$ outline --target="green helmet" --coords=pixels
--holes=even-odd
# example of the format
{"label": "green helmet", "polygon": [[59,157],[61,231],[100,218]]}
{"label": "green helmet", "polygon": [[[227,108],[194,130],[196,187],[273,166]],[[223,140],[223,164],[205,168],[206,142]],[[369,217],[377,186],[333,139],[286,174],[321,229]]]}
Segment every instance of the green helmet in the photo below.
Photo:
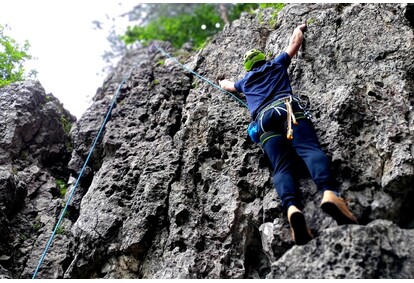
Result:
{"label": "green helmet", "polygon": [[264,53],[257,49],[254,49],[247,51],[244,56],[244,66],[247,71],[250,71],[255,63],[261,61],[265,60],[266,58]]}

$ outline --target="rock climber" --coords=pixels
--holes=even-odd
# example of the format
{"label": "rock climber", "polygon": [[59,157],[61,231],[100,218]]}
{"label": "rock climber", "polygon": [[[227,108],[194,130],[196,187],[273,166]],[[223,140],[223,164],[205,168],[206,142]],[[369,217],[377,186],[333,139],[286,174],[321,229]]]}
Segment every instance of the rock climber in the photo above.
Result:
{"label": "rock climber", "polygon": [[[335,220],[338,225],[349,224],[358,224],[356,217],[351,213],[344,199],[339,196],[338,189],[335,187],[330,169],[330,161],[321,148],[312,122],[307,112],[301,105],[298,98],[293,95],[287,70],[292,58],[296,55],[302,43],[304,33],[307,28],[306,24],[302,24],[296,27],[290,38],[289,44],[286,50],[272,60],[266,61],[264,53],[257,49],[249,50],[244,56],[244,64],[247,74],[240,80],[233,82],[225,79],[219,80],[220,86],[226,91],[244,93],[253,122],[249,126],[249,135],[259,142],[270,161],[274,170],[273,175],[273,182],[277,193],[281,200],[290,225],[293,241],[298,245],[303,245],[309,242],[313,236],[306,223],[304,214],[300,211],[304,208],[297,185],[293,176],[293,157],[295,152],[305,163],[315,184],[323,194],[320,208]],[[254,128],[258,130],[256,136],[260,138],[255,138]]]}

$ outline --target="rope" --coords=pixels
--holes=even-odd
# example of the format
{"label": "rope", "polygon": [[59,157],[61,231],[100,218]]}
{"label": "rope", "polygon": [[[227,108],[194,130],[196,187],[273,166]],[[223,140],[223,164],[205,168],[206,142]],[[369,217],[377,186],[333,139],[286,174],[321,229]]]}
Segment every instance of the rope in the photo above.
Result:
{"label": "rope", "polygon": [[86,159],[70,195],[67,201],[56,225],[43,252],[36,269],[33,275],[32,279],[35,279],[38,272],[40,268],[56,234],[58,228],[62,221],[67,209],[70,202],[75,192],[81,177],[85,170],[88,162],[98,141],[107,121],[109,120],[113,107],[115,106],[118,95],[122,86],[125,82],[130,76],[132,72],[135,67],[135,64],[124,77],[117,90],[114,96],[110,107],[103,122],[95,139],[91,147],[88,155]]}
{"label": "rope", "polygon": [[292,140],[293,138],[292,119],[294,125],[298,125],[296,118],[292,109],[291,101],[292,99],[290,96],[290,101],[288,97],[287,99],[286,97],[285,102],[287,113],[287,138],[288,140]]}
{"label": "rope", "polygon": [[194,71],[190,69],[181,63],[176,59],[169,54],[161,48],[154,44],[155,48],[156,48],[165,56],[169,58],[175,62],[183,68],[190,72],[200,79],[203,80],[224,93],[229,95],[234,99],[240,104],[246,108],[248,108],[248,105],[233,94],[223,89],[219,86],[216,84],[215,84],[206,78],[200,75]]}

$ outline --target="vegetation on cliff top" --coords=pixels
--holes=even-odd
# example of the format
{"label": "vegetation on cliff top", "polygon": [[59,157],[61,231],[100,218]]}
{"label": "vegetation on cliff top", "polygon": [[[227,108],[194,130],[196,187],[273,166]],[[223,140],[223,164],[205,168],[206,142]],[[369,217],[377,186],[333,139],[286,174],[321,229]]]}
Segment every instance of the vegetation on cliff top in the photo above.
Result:
{"label": "vegetation on cliff top", "polygon": [[265,4],[249,3],[225,4],[187,4],[183,6],[179,4],[152,4],[143,4],[137,7],[136,14],[141,23],[128,28],[127,32],[120,38],[127,44],[131,44],[138,42],[144,45],[148,44],[152,40],[169,41],[174,47],[179,48],[188,42],[192,44],[193,48],[201,48],[209,38],[218,32],[221,31],[225,24],[239,18],[242,12],[251,12],[258,8],[266,8],[271,7],[279,11],[284,4],[278,3]]}
{"label": "vegetation on cliff top", "polygon": [[[0,25],[0,87],[7,85],[13,82],[24,80],[24,76],[25,70],[23,66],[25,61],[33,57],[27,53],[30,46],[29,42],[25,41],[23,45],[19,44],[12,38],[5,34],[6,28]],[[30,76],[35,76],[33,69],[29,75]]]}

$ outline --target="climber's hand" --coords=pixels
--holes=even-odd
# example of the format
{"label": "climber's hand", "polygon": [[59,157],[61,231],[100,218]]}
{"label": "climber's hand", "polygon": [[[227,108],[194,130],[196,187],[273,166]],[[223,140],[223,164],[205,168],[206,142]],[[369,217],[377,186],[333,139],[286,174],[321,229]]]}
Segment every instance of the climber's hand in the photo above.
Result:
{"label": "climber's hand", "polygon": [[224,79],[223,80],[219,80],[219,83],[220,87],[227,91],[231,92],[235,92],[237,91],[234,86],[234,82]]}
{"label": "climber's hand", "polygon": [[219,79],[218,82],[220,86],[220,87],[224,89],[224,88],[229,81],[223,78],[221,79]]}

